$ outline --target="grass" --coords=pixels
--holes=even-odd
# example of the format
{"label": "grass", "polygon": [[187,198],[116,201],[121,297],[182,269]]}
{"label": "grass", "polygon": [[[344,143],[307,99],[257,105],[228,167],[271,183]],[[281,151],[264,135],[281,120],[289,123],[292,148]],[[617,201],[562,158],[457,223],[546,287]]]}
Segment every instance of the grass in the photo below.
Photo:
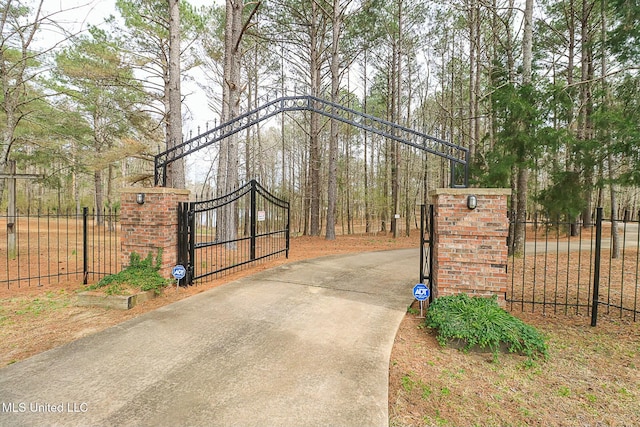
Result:
{"label": "grass", "polygon": [[[41,296],[31,299],[26,298],[26,299],[19,298],[12,300],[16,307],[13,311],[14,314],[21,316],[29,315],[32,316],[37,316],[69,306],[71,303],[71,296],[64,289],[57,292],[48,292]],[[0,325],[4,320],[8,320],[8,316],[2,316],[0,313]]]}
{"label": "grass", "polygon": [[158,253],[154,261],[153,255],[150,252],[145,259],[141,259],[139,255],[135,252],[130,255],[130,262],[128,267],[116,274],[106,276],[97,283],[86,288],[86,290],[102,290],[107,295],[128,295],[131,289],[138,291],[148,291],[152,290],[158,295],[171,281],[162,277],[159,272],[162,264],[162,251],[158,249]]}

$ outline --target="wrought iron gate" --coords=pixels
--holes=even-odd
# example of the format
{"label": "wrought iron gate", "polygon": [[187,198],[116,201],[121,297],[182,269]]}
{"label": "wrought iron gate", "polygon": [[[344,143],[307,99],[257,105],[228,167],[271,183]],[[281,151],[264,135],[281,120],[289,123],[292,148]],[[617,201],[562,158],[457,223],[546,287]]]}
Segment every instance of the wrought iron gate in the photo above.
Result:
{"label": "wrought iron gate", "polygon": [[434,282],[432,265],[433,267],[433,252],[434,238],[433,205],[421,205],[421,224],[420,228],[421,232],[420,257],[421,261],[420,268],[420,283],[427,285],[430,291],[430,302],[433,301]]}
{"label": "wrought iron gate", "polygon": [[278,198],[270,193],[256,181],[252,180],[244,186],[229,194],[212,200],[180,203],[179,210],[178,262],[186,267],[187,273],[185,283],[190,284],[199,279],[236,268],[283,253],[288,257],[290,239],[289,226],[290,218],[289,203]]}

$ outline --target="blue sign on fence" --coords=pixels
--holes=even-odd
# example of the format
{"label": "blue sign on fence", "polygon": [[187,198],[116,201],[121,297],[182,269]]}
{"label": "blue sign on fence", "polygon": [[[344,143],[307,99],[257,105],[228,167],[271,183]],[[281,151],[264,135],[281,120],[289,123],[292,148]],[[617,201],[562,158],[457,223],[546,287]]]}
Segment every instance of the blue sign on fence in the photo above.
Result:
{"label": "blue sign on fence", "polygon": [[184,266],[180,265],[176,265],[172,270],[172,274],[175,279],[179,280],[183,279],[186,275],[186,270]]}
{"label": "blue sign on fence", "polygon": [[430,290],[425,284],[419,283],[414,286],[413,290],[413,294],[415,298],[419,301],[424,301],[428,299],[430,295]]}

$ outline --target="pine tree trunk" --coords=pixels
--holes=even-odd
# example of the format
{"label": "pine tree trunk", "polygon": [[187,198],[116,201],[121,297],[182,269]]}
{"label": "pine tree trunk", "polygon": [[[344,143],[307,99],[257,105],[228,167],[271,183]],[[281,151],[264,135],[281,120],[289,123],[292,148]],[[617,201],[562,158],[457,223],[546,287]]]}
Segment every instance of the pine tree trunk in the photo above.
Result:
{"label": "pine tree trunk", "polygon": [[[529,170],[524,157],[518,160],[517,182],[516,223],[513,239],[513,253],[519,255],[524,252],[525,238],[525,227],[527,207],[528,183]],[[522,85],[532,84],[532,68],[533,12],[533,6],[534,0],[526,0],[524,20],[523,49],[523,74]],[[521,123],[523,133],[529,127],[530,123]]]}
{"label": "pine tree trunk", "polygon": [[[326,240],[335,240],[336,236],[335,229],[337,206],[337,168],[338,146],[338,133],[339,129],[337,120],[332,118],[330,122],[329,156],[328,167],[328,182],[327,201],[328,205],[327,212]],[[340,65],[339,48],[342,12],[340,8],[340,1],[334,0],[333,4],[332,35],[332,42],[330,66],[331,80],[331,101],[336,104],[339,102],[340,88]]]}
{"label": "pine tree trunk", "polygon": [[[224,63],[224,73],[222,113],[221,122],[226,123],[239,116],[240,91],[241,83],[240,79],[241,63],[240,43],[243,29],[242,14],[244,5],[242,0],[226,0],[226,21],[224,45],[225,52]],[[238,134],[232,134],[222,142],[220,148],[217,188],[218,198],[231,192],[238,188]],[[238,222],[237,202],[233,201],[221,209],[217,230],[219,240],[228,242],[227,249],[236,249],[236,243],[231,241],[237,240]]]}
{"label": "pine tree trunk", "polygon": [[[168,91],[167,132],[167,149],[172,148],[179,145],[182,141],[181,87],[180,84],[181,78],[180,55],[181,50],[180,45],[180,25],[179,0],[169,0],[169,11],[170,15],[169,20],[169,69],[167,87]],[[167,186],[181,189],[185,188],[185,180],[184,159],[180,159],[170,164],[167,168]]]}
{"label": "pine tree trunk", "polygon": [[[316,113],[311,111],[310,130],[309,159],[309,191],[310,227],[309,234],[312,236],[319,236],[321,231],[320,210],[320,171],[321,167],[319,133],[320,135],[320,116]],[[319,29],[318,17],[319,13],[317,4],[315,1],[311,3],[313,20],[309,29],[311,46],[310,57],[310,70],[311,92],[313,96],[319,97],[321,88],[321,62],[319,44],[320,46],[321,35]]]}

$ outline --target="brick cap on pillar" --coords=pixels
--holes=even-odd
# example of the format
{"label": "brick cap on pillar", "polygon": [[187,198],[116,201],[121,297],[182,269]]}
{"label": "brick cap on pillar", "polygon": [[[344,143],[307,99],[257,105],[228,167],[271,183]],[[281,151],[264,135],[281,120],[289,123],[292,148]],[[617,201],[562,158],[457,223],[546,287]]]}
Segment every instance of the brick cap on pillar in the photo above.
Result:
{"label": "brick cap on pillar", "polygon": [[440,188],[438,189],[432,190],[428,193],[431,197],[439,195],[465,195],[488,196],[492,196],[501,195],[508,196],[512,194],[512,190],[507,188]]}
{"label": "brick cap on pillar", "polygon": [[160,194],[169,194],[186,195],[190,195],[190,190],[184,189],[171,188],[163,187],[128,187],[120,189],[121,195],[122,193],[129,194],[133,193]]}

